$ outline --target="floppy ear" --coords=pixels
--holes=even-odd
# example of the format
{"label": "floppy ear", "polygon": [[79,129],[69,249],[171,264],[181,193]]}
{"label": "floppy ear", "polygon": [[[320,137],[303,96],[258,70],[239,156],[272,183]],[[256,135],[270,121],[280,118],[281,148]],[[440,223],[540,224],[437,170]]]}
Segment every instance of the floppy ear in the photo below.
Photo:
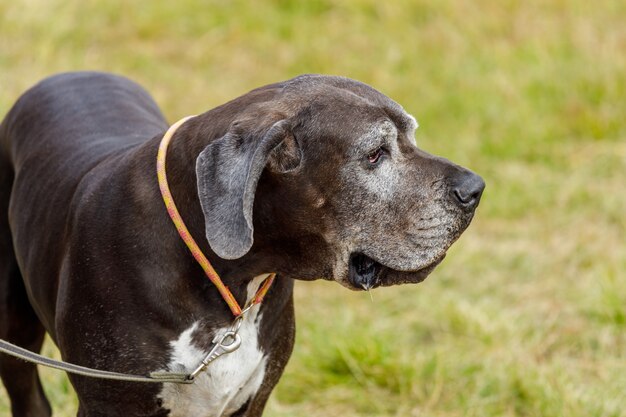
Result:
{"label": "floppy ear", "polygon": [[[253,224],[252,213],[255,193],[260,176],[269,159],[273,161],[271,165],[279,170],[284,165],[294,167],[293,143],[297,144],[288,128],[287,120],[281,120],[273,125],[260,140],[244,140],[245,133],[230,132],[210,144],[201,152],[196,161],[196,172],[199,198],[205,219],[205,227],[206,237],[212,250],[220,257],[226,259],[240,258],[250,250],[253,242]],[[285,140],[290,141],[289,146],[280,146]],[[293,152],[281,151],[283,148]],[[299,159],[300,152],[298,148],[297,153]]]}

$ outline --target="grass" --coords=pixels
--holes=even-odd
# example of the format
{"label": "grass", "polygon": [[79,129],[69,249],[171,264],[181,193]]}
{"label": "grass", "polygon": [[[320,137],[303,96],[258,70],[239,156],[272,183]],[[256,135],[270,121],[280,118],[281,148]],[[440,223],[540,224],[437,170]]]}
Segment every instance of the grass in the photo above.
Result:
{"label": "grass", "polygon": [[[375,290],[372,302],[367,294],[351,293],[330,282],[300,283],[296,286],[298,332],[295,353],[265,412],[266,416],[403,416],[535,416],[626,417],[626,110],[626,3],[617,0],[489,1],[416,0],[282,1],[266,2],[184,0],[167,2],[25,0],[0,2],[0,115],[4,114],[21,92],[46,75],[65,70],[96,69],[119,72],[139,81],[151,91],[171,120],[213,107],[258,86],[307,72],[342,74],[367,82],[398,101],[421,122],[415,139],[423,149],[446,156],[483,174],[488,186],[475,221],[434,274],[420,286]],[[65,377],[56,371],[41,371],[58,416],[74,416],[77,404]],[[0,414],[8,414],[7,394],[0,390]]]}

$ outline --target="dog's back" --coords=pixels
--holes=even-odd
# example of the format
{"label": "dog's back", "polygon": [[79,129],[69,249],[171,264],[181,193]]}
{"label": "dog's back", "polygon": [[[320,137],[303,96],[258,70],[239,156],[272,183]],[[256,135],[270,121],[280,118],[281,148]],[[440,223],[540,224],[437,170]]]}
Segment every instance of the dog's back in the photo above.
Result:
{"label": "dog's back", "polygon": [[38,163],[65,160],[72,163],[71,175],[77,175],[116,150],[142,142],[164,131],[167,127],[167,123],[157,106],[147,92],[137,84],[123,77],[99,72],[74,72],[61,74],[43,80],[22,95],[7,115],[0,130],[3,153],[7,154],[17,171],[31,159],[36,159]]}

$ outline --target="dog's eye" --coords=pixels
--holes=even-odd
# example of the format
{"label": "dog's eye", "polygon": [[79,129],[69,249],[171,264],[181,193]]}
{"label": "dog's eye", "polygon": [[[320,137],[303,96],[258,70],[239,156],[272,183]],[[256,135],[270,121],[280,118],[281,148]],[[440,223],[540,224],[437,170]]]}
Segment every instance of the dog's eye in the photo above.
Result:
{"label": "dog's eye", "polygon": [[366,155],[368,160],[370,164],[377,164],[381,159],[385,153],[385,150],[381,147]]}

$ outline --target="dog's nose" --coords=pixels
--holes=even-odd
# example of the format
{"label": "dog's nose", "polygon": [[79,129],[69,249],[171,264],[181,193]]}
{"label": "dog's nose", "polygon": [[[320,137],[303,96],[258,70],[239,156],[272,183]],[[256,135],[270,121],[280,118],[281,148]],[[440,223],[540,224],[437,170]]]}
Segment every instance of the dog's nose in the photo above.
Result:
{"label": "dog's nose", "polygon": [[477,207],[485,187],[485,182],[480,176],[470,171],[463,171],[455,180],[451,188],[451,196],[454,202],[461,207],[467,210],[472,210]]}

